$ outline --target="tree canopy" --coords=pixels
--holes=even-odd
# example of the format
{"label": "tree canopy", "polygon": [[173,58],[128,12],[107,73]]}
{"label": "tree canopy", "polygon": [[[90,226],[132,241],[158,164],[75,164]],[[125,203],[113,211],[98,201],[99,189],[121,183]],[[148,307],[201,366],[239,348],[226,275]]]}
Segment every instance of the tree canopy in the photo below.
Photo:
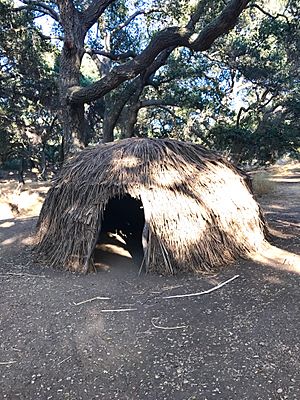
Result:
{"label": "tree canopy", "polygon": [[35,160],[43,172],[48,162],[58,162],[75,151],[100,140],[106,141],[134,136],[172,137],[200,142],[207,146],[227,153],[228,157],[238,163],[249,162],[273,162],[284,154],[299,155],[300,139],[297,117],[299,113],[299,7],[296,1],[279,0],[267,2],[243,0],[221,1],[133,1],[123,0],[82,1],[64,0],[51,1],[25,0],[16,4],[11,0],[1,2],[0,15],[2,29],[0,34],[1,70],[0,106],[1,118],[1,162],[21,157]]}
{"label": "tree canopy", "polygon": [[55,83],[56,73],[51,62],[55,56],[56,49],[43,39],[40,32],[35,24],[35,16],[31,13],[8,13],[10,6],[8,2],[2,2],[0,6],[1,29],[0,34],[0,58],[1,76],[0,99],[0,129],[1,133],[0,140],[0,161],[26,159],[35,160],[42,169],[45,161],[46,145],[53,136],[53,126],[55,122],[58,109],[56,84]]}

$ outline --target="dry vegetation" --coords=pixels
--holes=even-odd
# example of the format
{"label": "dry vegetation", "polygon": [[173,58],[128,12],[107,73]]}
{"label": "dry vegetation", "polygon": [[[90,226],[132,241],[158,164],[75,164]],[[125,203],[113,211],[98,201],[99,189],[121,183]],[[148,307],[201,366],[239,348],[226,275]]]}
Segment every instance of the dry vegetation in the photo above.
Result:
{"label": "dry vegetation", "polygon": [[39,213],[48,190],[50,186],[50,182],[34,182],[30,180],[25,181],[25,185],[20,186],[16,181],[8,180],[0,182],[0,219],[11,219],[17,217],[28,217],[37,216]]}
{"label": "dry vegetation", "polygon": [[291,175],[294,170],[300,170],[300,162],[290,162],[283,165],[276,165],[261,169],[250,172],[252,180],[252,185],[254,193],[259,197],[264,196],[270,195],[276,193],[278,184],[277,186],[278,177],[280,176],[280,178]]}
{"label": "dry vegetation", "polygon": [[264,240],[265,223],[258,205],[254,200],[248,186],[248,178],[219,155],[198,145],[171,140],[153,139],[128,139],[85,150],[67,162],[49,192],[41,212],[38,224],[38,252],[44,256],[48,263],[54,266],[63,266],[67,269],[86,272],[93,261],[92,255],[101,227],[103,212],[111,199],[129,195],[135,199],[140,199],[143,204],[145,219],[149,227],[149,237],[145,260],[145,269],[165,274],[180,271],[210,271],[233,260],[238,256],[246,256],[259,249]]}
{"label": "dry vegetation", "polygon": [[[17,217],[22,218],[30,217],[39,215],[43,203],[47,193],[51,185],[50,182],[35,182],[28,179],[26,182],[25,186],[20,187],[16,181],[8,180],[0,182],[0,219],[5,220],[12,219]],[[293,175],[293,171],[300,170],[300,163],[290,163],[285,165],[278,165],[252,172],[252,180],[254,192],[263,201],[270,196],[276,196],[279,189],[282,178],[288,178]],[[133,162],[133,157],[130,161]],[[119,162],[124,163],[124,160]]]}
{"label": "dry vegetation", "polygon": [[262,196],[267,195],[274,192],[276,188],[276,185],[272,178],[273,176],[271,172],[271,171],[264,170],[262,171],[258,171],[252,174],[252,180],[253,190],[255,194],[259,197]]}

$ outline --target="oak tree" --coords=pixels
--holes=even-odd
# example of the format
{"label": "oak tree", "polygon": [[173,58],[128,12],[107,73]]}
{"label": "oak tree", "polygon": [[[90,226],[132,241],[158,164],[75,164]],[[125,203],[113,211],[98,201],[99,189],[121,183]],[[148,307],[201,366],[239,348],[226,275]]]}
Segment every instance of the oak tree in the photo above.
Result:
{"label": "oak tree", "polygon": [[[104,141],[113,141],[115,123],[123,110],[128,111],[128,130],[135,123],[139,96],[146,85],[148,85],[156,71],[165,64],[170,54],[178,47],[184,47],[194,52],[200,52],[208,50],[219,37],[229,32],[236,24],[240,15],[248,4],[250,0],[237,0],[212,2],[200,1],[194,4],[186,2],[189,14],[181,17],[182,22],[172,26],[167,25],[160,21],[159,28],[148,42],[136,53],[132,51],[122,52],[122,42],[119,46],[120,52],[110,52],[109,49],[87,50],[86,45],[89,32],[98,24],[99,29],[103,28],[99,22],[108,8],[119,4],[117,0],[97,0],[78,2],[71,0],[44,1],[34,0],[22,0],[22,5],[14,8],[14,12],[30,11],[39,15],[46,15],[52,18],[60,27],[63,44],[60,57],[59,82],[61,118],[63,126],[64,150],[65,156],[87,145],[87,131],[85,121],[85,104],[104,98],[106,102],[105,112]],[[103,68],[101,78],[97,81],[82,87],[80,70],[84,54],[91,50],[91,55],[100,54],[108,60],[116,60],[123,61],[111,67]],[[133,21],[140,15],[151,11],[142,9],[138,2],[139,7],[119,26],[121,30]],[[121,99],[114,99],[113,90],[121,87]],[[170,13],[172,6],[170,2]]]}

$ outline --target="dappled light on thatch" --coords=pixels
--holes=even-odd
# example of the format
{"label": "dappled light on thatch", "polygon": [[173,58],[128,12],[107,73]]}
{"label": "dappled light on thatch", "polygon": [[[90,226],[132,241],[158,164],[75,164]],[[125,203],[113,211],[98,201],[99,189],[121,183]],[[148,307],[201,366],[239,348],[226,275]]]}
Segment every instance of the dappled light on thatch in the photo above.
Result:
{"label": "dappled light on thatch", "polygon": [[[238,256],[248,256],[259,249],[264,241],[265,224],[258,205],[253,198],[246,176],[217,154],[207,150],[199,145],[171,140],[147,139],[127,139],[122,141],[98,146],[92,149],[85,150],[74,157],[65,165],[49,192],[41,212],[38,225],[36,250],[45,256],[46,261],[52,265],[82,272],[86,272],[93,263],[93,252],[101,232],[105,210],[113,199],[120,199],[119,207],[125,207],[123,202],[137,200],[143,210],[143,220],[149,227],[148,245],[146,250],[143,264],[146,270],[162,273],[174,273],[181,270],[190,271],[210,271],[233,260]],[[117,218],[133,218],[126,215],[126,207]],[[137,232],[136,239],[141,241],[141,232]],[[130,207],[131,213],[136,212]],[[138,230],[143,230],[138,224]]]}

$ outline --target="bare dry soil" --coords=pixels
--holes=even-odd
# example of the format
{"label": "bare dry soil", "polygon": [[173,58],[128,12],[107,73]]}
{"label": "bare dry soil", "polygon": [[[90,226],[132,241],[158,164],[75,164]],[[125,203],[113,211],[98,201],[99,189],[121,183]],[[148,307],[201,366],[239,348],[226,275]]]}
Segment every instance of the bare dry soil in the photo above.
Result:
{"label": "bare dry soil", "polygon": [[[36,222],[36,217],[19,217],[0,220],[0,399],[42,400],[139,399],[155,399],[190,400],[194,399],[249,400],[300,399],[300,344],[299,291],[300,265],[289,266],[268,256],[268,265],[244,259],[225,267],[218,275],[210,276],[181,275],[170,277],[142,274],[138,277],[138,268],[127,255],[121,252],[105,257],[106,266],[96,273],[81,276],[39,265],[34,260],[30,248],[30,234]],[[289,252],[299,255],[300,237],[300,170],[299,166],[278,174],[274,173],[275,190],[259,199],[275,235],[273,244]],[[216,291],[203,295],[165,299],[169,295],[193,293],[207,290],[236,275],[240,276]]]}

